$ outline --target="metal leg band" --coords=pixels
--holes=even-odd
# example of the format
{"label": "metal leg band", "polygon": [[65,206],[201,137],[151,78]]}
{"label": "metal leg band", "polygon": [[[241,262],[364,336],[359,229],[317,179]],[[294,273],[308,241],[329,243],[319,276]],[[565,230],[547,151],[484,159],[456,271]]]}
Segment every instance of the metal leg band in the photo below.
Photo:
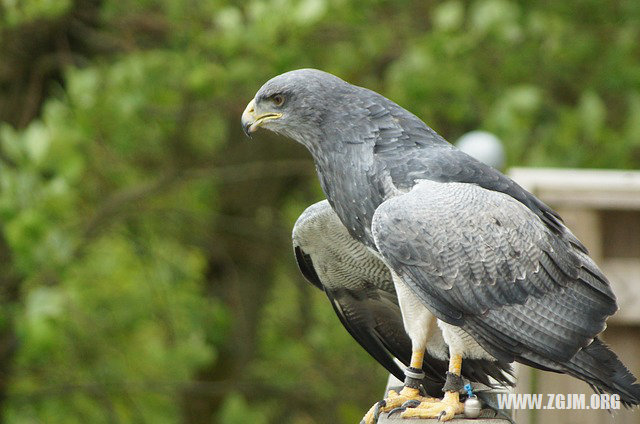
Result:
{"label": "metal leg band", "polygon": [[412,367],[409,367],[404,370],[405,375],[405,379],[404,383],[405,387],[407,387],[415,389],[419,389],[424,378],[425,378],[424,370]]}
{"label": "metal leg band", "polygon": [[447,371],[445,384],[443,387],[443,392],[458,392],[464,388],[464,382],[461,376],[455,374]]}

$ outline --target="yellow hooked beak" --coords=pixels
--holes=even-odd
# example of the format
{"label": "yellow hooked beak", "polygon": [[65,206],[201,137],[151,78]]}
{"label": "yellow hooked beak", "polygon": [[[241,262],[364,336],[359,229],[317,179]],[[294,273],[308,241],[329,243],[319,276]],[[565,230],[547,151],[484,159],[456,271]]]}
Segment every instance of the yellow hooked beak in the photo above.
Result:
{"label": "yellow hooked beak", "polygon": [[243,129],[247,136],[251,137],[251,133],[255,132],[260,125],[265,121],[277,119],[283,116],[281,113],[265,113],[261,115],[255,115],[255,100],[251,100],[243,112],[241,120]]}

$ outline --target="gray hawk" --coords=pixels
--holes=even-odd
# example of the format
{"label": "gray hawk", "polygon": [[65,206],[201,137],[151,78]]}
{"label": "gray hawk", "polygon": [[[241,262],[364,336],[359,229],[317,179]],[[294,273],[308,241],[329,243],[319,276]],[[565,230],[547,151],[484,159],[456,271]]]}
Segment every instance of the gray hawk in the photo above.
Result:
{"label": "gray hawk", "polygon": [[[640,385],[612,351],[597,336],[606,328],[605,320],[618,309],[608,281],[583,246],[552,209],[503,174],[456,149],[414,115],[379,94],[318,70],[302,69],[282,74],[263,84],[245,110],[241,120],[247,135],[262,127],[304,144],[313,157],[320,183],[330,205],[350,235],[387,266],[390,271],[402,313],[404,327],[411,340],[412,354],[401,395],[404,399],[420,399],[413,373],[422,367],[434,316],[450,355],[443,400],[437,402],[425,401],[402,412],[402,417],[436,417],[446,422],[463,409],[459,399],[461,364],[464,358],[517,362],[544,370],[569,374],[590,384],[594,390],[618,394],[626,406],[640,404]],[[367,423],[373,422],[373,408],[364,416]]]}

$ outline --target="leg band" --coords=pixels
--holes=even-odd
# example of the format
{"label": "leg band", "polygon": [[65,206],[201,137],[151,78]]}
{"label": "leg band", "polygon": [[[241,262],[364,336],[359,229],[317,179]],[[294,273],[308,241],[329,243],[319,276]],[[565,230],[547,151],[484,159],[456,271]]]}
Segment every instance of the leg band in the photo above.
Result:
{"label": "leg band", "polygon": [[445,384],[443,388],[443,392],[458,392],[464,388],[464,382],[461,376],[455,374],[447,371],[446,377],[447,375]]}
{"label": "leg band", "polygon": [[405,377],[404,386],[415,389],[419,389],[423,379],[425,378],[424,370],[412,367],[407,367],[405,370]]}

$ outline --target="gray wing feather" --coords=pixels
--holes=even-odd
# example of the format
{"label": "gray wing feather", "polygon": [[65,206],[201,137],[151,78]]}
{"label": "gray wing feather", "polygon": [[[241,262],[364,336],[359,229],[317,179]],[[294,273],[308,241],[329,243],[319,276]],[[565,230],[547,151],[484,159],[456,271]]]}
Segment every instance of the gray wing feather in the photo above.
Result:
{"label": "gray wing feather", "polygon": [[605,328],[605,319],[618,308],[607,281],[590,258],[572,241],[576,238],[565,228],[566,238],[553,231],[532,210],[508,195],[470,184],[423,181],[408,193],[388,200],[377,209],[373,219],[373,234],[377,248],[387,263],[431,310],[439,318],[451,324],[463,327],[487,350],[501,360],[512,361],[528,350],[558,361],[568,360]]}
{"label": "gray wing feather", "polygon": [[[297,260],[303,274],[311,283],[325,292],[344,327],[365,350],[390,372],[402,381],[404,374],[393,359],[395,357],[407,366],[411,356],[411,341],[405,332],[400,309],[390,273],[386,265],[363,245],[351,237],[327,202],[323,201],[308,207],[295,224],[293,232],[293,243]],[[511,385],[509,364],[491,361],[471,359],[463,362],[463,375],[472,380],[491,386],[490,376],[502,384]],[[435,358],[427,352],[423,368],[427,376],[423,384],[431,397],[440,395],[448,365],[445,360]],[[448,348],[435,344],[445,342],[435,337],[431,341],[435,350]]]}
{"label": "gray wing feather", "polygon": [[390,273],[386,266],[363,246],[351,237],[331,208],[326,200],[308,207],[297,220],[293,232],[293,240],[294,250],[300,270],[308,281],[325,292],[336,314],[345,328],[364,349],[390,372],[399,378],[403,378],[403,373],[394,360],[395,355],[402,361],[408,361],[411,350],[410,341],[404,332],[401,316]]}

